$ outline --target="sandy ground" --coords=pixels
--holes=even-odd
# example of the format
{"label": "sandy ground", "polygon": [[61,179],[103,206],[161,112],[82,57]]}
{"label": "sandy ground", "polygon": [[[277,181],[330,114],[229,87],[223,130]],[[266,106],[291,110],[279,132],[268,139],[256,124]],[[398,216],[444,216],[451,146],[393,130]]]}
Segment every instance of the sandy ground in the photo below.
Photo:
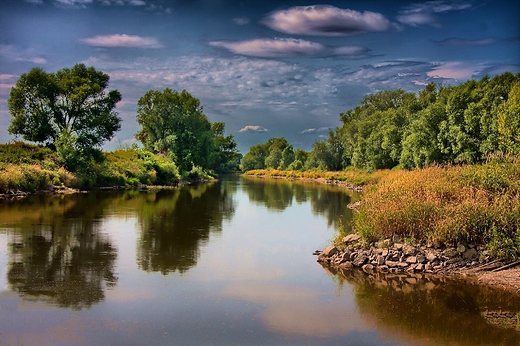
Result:
{"label": "sandy ground", "polygon": [[479,283],[492,286],[497,287],[520,294],[520,264],[514,268],[503,270],[496,272],[478,272],[473,274],[477,279]]}

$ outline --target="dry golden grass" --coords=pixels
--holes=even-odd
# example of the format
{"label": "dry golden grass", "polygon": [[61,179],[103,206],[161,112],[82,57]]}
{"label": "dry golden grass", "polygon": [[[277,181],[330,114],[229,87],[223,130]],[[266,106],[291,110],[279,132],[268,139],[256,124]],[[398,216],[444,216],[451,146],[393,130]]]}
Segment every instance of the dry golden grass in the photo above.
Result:
{"label": "dry golden grass", "polygon": [[518,159],[493,160],[483,165],[467,166],[432,167],[413,171],[394,171],[381,179],[378,184],[364,192],[361,210],[354,219],[354,228],[369,242],[390,237],[395,234],[408,238],[455,244],[460,241],[486,245],[490,251],[499,257],[517,257],[520,253],[520,163]]}
{"label": "dry golden grass", "polygon": [[377,183],[381,178],[387,175],[392,171],[388,170],[381,170],[371,173],[361,169],[355,168],[344,171],[330,171],[326,172],[320,171],[286,171],[270,169],[270,170],[265,169],[257,170],[251,170],[244,173],[245,175],[277,177],[301,179],[313,179],[336,180],[347,182],[360,186]]}

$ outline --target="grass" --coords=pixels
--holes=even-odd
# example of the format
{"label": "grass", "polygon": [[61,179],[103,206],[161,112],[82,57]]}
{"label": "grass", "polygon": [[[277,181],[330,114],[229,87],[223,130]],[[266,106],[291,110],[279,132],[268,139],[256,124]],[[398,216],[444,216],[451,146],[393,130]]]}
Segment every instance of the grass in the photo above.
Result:
{"label": "grass", "polygon": [[342,171],[285,171],[272,169],[268,170],[264,169],[260,170],[251,170],[243,173],[247,175],[260,176],[278,177],[300,179],[314,179],[335,180],[352,183],[357,186],[363,186],[377,183],[381,178],[387,175],[392,171],[388,170],[381,170],[371,173],[365,170],[356,168],[349,168],[348,170]]}
{"label": "grass", "polygon": [[400,235],[403,239],[412,238],[418,241],[428,241],[453,245],[462,242],[483,245],[493,257],[513,259],[520,257],[520,158],[496,157],[484,164],[463,166],[436,166],[414,171],[394,171],[381,179],[378,183],[365,191],[363,195],[361,208],[354,218],[353,229],[361,235],[367,243],[389,238],[395,234]]}
{"label": "grass", "polygon": [[181,177],[175,163],[167,157],[156,155],[138,148],[126,148],[100,154],[96,157],[90,157],[73,172],[66,170],[57,154],[49,148],[19,142],[8,144],[0,144],[0,193],[10,190],[17,190],[29,192],[51,189],[55,187],[86,188],[109,186],[136,186],[140,184],[151,185],[174,185],[178,183]]}

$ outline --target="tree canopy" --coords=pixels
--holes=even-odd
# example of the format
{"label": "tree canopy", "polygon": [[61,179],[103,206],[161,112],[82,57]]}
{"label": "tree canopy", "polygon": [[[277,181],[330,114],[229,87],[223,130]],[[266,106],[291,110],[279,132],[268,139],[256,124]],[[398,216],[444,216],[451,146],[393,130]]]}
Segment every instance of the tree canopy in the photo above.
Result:
{"label": "tree canopy", "polygon": [[[469,164],[483,162],[490,154],[498,152],[508,152],[516,154],[520,152],[520,75],[507,72],[492,78],[486,76],[479,80],[469,80],[456,86],[446,86],[441,84],[431,83],[417,94],[399,89],[382,91],[365,96],[357,107],[340,114],[341,126],[329,131],[328,138],[314,143],[311,152],[306,155],[306,163],[286,167],[302,169],[341,170],[351,166],[372,170],[394,167],[398,165],[408,169],[425,167],[434,164]],[[271,164],[273,155],[281,154],[270,146],[277,139],[270,139],[267,143],[253,146],[245,156],[242,165],[242,170],[269,168],[285,168]]]}
{"label": "tree canopy", "polygon": [[39,68],[33,68],[27,74],[22,74],[10,92],[8,103],[8,109],[12,116],[11,122],[8,128],[9,133],[22,136],[24,140],[54,145],[66,143],[72,149],[82,150],[100,146],[104,141],[109,140],[120,127],[121,120],[113,109],[121,99],[121,94],[116,90],[106,91],[109,81],[109,76],[93,67],[87,67],[83,64],[78,64],[71,68],[65,68],[54,73],[48,73]]}
{"label": "tree canopy", "polygon": [[212,124],[204,113],[200,101],[185,90],[180,93],[167,88],[162,91],[151,90],[138,100],[137,121],[143,128],[136,134],[136,138],[141,141],[146,149],[156,153],[169,154],[182,172],[189,172],[195,166],[204,169],[222,170],[223,167],[238,159],[238,152],[232,135],[224,137],[224,123],[218,123]]}

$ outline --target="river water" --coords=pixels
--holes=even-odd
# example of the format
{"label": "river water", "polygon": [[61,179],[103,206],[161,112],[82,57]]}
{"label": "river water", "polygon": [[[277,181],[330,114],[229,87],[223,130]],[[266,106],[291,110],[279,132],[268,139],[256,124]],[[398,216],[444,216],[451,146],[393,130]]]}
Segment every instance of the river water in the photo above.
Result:
{"label": "river water", "polygon": [[394,275],[366,275],[359,271],[336,273],[319,265],[312,253],[327,246],[339,227],[349,228],[351,211],[345,206],[357,197],[341,188],[310,183],[231,176],[217,182],[158,191],[104,191],[58,196],[32,196],[19,200],[0,200],[0,345],[360,345],[520,345],[520,302],[517,296],[439,277]]}

